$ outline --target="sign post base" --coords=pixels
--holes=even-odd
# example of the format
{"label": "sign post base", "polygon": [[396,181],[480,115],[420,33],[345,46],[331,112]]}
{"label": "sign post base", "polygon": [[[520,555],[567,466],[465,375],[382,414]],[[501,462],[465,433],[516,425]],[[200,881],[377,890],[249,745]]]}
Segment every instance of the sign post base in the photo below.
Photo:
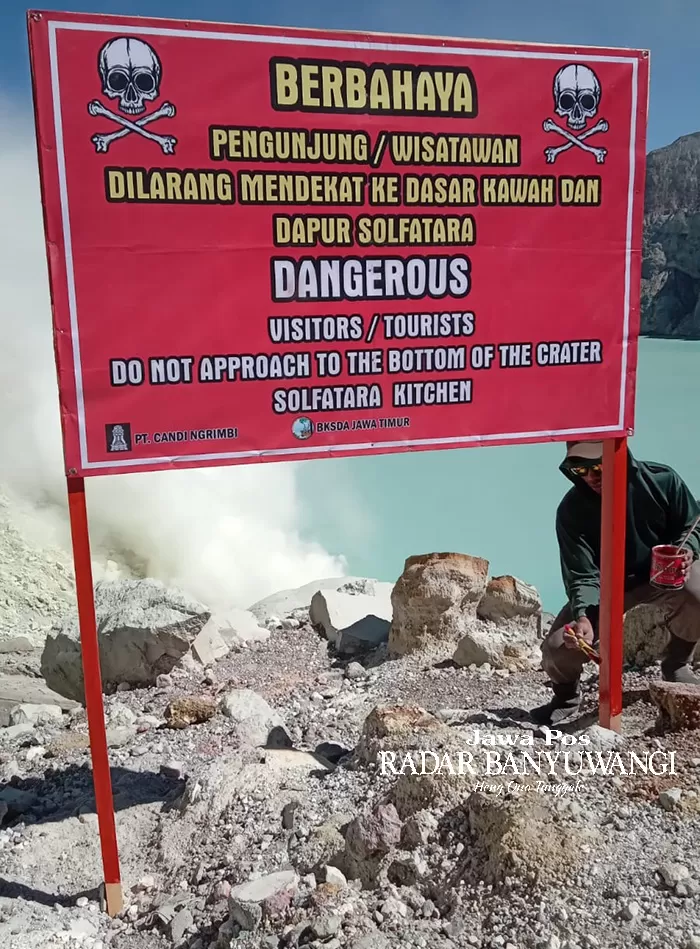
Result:
{"label": "sign post base", "polygon": [[84,479],[68,477],[67,482],[69,511],[73,551],[85,694],[93,772],[93,780],[102,854],[105,886],[104,890],[107,913],[114,917],[122,910],[123,902],[111,780],[105,722],[91,560]]}
{"label": "sign post base", "polygon": [[621,727],[622,701],[623,636],[626,520],[627,508],[627,438],[615,438],[604,441],[601,536],[601,584],[599,630],[600,639],[599,722],[601,726],[619,732]]}
{"label": "sign post base", "polygon": [[111,917],[115,917],[123,910],[123,893],[121,883],[116,884],[105,884],[104,891],[104,896],[107,914]]}

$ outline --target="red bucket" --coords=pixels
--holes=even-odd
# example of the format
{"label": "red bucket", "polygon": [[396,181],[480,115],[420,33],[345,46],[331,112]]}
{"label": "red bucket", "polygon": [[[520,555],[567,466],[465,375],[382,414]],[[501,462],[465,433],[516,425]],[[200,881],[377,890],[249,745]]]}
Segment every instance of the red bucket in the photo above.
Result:
{"label": "red bucket", "polygon": [[684,569],[685,561],[683,549],[672,545],[660,545],[652,548],[651,571],[650,583],[654,586],[663,589],[679,589],[685,586]]}

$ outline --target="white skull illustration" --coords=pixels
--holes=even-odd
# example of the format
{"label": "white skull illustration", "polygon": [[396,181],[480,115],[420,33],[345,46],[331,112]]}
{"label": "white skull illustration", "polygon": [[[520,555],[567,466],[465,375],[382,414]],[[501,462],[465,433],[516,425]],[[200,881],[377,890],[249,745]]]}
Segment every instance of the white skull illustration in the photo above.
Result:
{"label": "white skull illustration", "polygon": [[567,125],[572,129],[577,131],[585,128],[587,119],[594,117],[598,111],[601,95],[601,88],[599,80],[593,71],[587,66],[571,64],[561,68],[557,73],[554,80],[554,97],[556,113],[561,116],[567,116]]}
{"label": "white skull illustration", "polygon": [[144,101],[154,101],[159,94],[162,71],[161,63],[158,56],[150,45],[138,39],[127,37],[122,37],[108,41],[99,52],[98,67],[102,82],[102,92],[111,99],[118,99],[120,111],[131,116],[145,111]]}

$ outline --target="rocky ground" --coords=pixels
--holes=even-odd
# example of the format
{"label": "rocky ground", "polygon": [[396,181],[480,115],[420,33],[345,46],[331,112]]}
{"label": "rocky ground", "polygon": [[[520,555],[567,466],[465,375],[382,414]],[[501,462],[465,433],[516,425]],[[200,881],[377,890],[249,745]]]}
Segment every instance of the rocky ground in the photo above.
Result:
{"label": "rocky ground", "polygon": [[[97,589],[103,668],[107,671],[105,704],[125,899],[124,911],[112,920],[105,912],[99,887],[102,875],[76,629],[70,612],[50,631],[45,645],[12,642],[23,630],[15,626],[0,664],[25,699],[0,705],[0,946],[10,949],[160,949],[294,949],[388,949],[393,946],[525,949],[629,948],[690,949],[700,947],[700,733],[700,695],[659,686],[656,662],[627,670],[622,736],[596,726],[596,666],[586,666],[584,709],[559,737],[535,730],[526,713],[550,695],[535,656],[546,625],[535,590],[511,578],[489,578],[487,562],[457,554],[410,558],[396,587],[358,578],[322,581],[223,616],[212,616],[202,604],[150,581],[104,581]],[[642,761],[645,752],[675,752],[675,773],[574,775],[588,753],[629,762],[632,750]],[[496,774],[509,752],[515,769],[523,753],[560,752],[552,774]],[[475,771],[459,772],[459,753],[471,753]],[[441,764],[440,774],[421,774],[420,751],[429,752],[427,772]],[[653,618],[634,627],[656,636]]]}

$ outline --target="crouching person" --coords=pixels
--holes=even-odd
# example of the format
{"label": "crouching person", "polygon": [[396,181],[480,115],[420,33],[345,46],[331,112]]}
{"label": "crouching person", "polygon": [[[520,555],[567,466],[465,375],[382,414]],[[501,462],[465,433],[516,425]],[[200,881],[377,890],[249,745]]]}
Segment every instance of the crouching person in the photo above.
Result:
{"label": "crouching person", "polygon": [[[601,503],[603,442],[567,442],[567,456],[559,469],[574,484],[559,504],[556,519],[556,530],[564,585],[569,601],[554,621],[550,632],[542,644],[542,666],[551,681],[554,695],[550,702],[530,712],[537,724],[556,725],[575,717],[580,705],[580,676],[587,656],[565,634],[567,624],[590,645],[597,644],[600,588]],[[693,653],[700,636],[700,538],[696,529],[687,541],[684,567],[685,587],[677,590],[658,589],[650,584],[651,552],[653,547],[662,544],[678,545],[700,513],[700,505],[674,469],[661,463],[636,461],[629,452],[625,574],[625,611],[641,603],[655,603],[668,608],[667,625],[669,641],[662,658],[661,669],[664,680],[700,685],[700,679],[691,669]]]}

